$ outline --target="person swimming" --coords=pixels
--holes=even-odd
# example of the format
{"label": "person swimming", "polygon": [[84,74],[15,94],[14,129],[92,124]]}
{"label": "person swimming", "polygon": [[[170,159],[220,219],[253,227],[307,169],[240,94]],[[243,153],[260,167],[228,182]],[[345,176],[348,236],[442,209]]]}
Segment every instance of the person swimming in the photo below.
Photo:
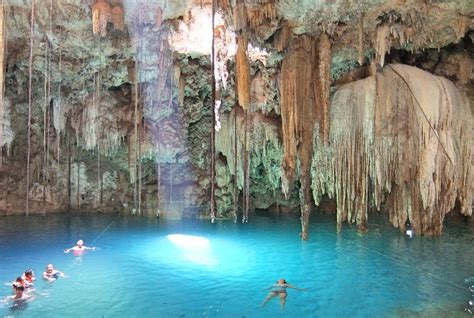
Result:
{"label": "person swimming", "polygon": [[66,275],[62,272],[58,270],[54,269],[53,265],[52,264],[48,264],[44,273],[43,271],[43,278],[49,282],[53,282],[59,278],[59,277],[66,278]]}
{"label": "person swimming", "polygon": [[85,250],[96,250],[96,247],[91,247],[85,246],[83,240],[78,240],[75,246],[72,247],[64,250],[65,253],[69,253],[69,252],[73,251],[73,254],[77,256],[82,254]]}
{"label": "person swimming", "polygon": [[13,301],[11,308],[13,310],[25,309],[27,305],[26,306],[26,302],[35,298],[31,295],[30,295],[25,292],[25,288],[22,283],[18,278],[17,281],[13,282],[12,285],[14,291],[14,295],[10,296],[7,296],[4,300],[5,304],[8,304],[9,301]]}
{"label": "person swimming", "polygon": [[25,284],[25,288],[28,288],[32,286],[34,281],[36,278],[33,271],[31,269],[27,269],[23,274],[21,278],[22,278]]}
{"label": "person swimming", "polygon": [[25,288],[26,288],[26,283],[23,279],[22,277],[17,277],[15,281],[11,283],[14,291],[16,287],[21,286]]}
{"label": "person swimming", "polygon": [[287,292],[287,288],[289,288],[301,291],[305,291],[307,289],[302,289],[291,285],[287,283],[285,279],[281,278],[274,284],[268,288],[264,289],[267,290],[271,290],[261,305],[262,308],[270,299],[271,299],[277,296],[281,297],[280,298],[280,306],[283,310],[286,303]]}
{"label": "person swimming", "polygon": [[414,234],[414,232],[412,228],[411,222],[408,220],[407,220],[405,225],[406,229],[406,233],[407,237],[412,238],[413,238]]}

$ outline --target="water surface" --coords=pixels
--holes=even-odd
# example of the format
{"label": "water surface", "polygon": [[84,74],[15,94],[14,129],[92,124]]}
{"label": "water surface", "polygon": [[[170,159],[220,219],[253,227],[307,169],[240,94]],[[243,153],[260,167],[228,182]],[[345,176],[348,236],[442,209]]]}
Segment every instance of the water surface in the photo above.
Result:
{"label": "water surface", "polygon": [[[167,221],[110,215],[85,215],[14,216],[0,217],[0,282],[11,282],[27,268],[32,268],[38,277],[49,262],[70,276],[48,285],[39,276],[36,284],[36,297],[25,309],[14,311],[4,304],[0,308],[0,316],[65,317],[319,317],[463,316],[463,306],[470,295],[462,280],[473,275],[474,252],[472,248],[474,233],[473,227],[463,222],[448,222],[441,238],[416,237],[409,240],[381,218],[371,217],[369,234],[361,235],[351,226],[345,226],[341,233],[337,234],[333,216],[317,216],[312,219],[309,242],[301,242],[298,235],[300,229],[298,218],[253,216],[248,224],[236,224],[231,221],[219,221],[215,224],[199,220]],[[273,299],[265,307],[259,308],[267,293],[264,289],[282,277],[295,286],[309,289],[304,292],[289,290],[285,311],[280,310],[277,298]],[[88,252],[80,257],[63,253],[64,248],[73,246],[78,239],[83,239],[86,245],[100,247],[98,251]],[[1,285],[0,298],[11,294],[11,286]]]}

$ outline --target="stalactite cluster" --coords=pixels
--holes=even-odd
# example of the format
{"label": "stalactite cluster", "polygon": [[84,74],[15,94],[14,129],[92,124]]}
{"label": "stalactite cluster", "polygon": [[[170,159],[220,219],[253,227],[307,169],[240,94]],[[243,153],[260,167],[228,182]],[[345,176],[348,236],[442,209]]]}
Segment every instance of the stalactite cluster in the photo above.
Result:
{"label": "stalactite cluster", "polygon": [[[222,154],[226,159],[226,167],[230,175],[235,177],[237,190],[244,194],[245,186],[245,159],[244,154],[246,147],[250,155],[249,158],[249,178],[262,189],[253,188],[249,190],[253,193],[261,191],[263,195],[272,197],[279,192],[281,171],[280,173],[281,158],[283,151],[278,131],[278,122],[269,119],[257,112],[246,115],[242,108],[236,107],[229,115],[221,118],[222,128],[216,133],[216,151]],[[234,189],[229,178],[226,182],[222,179],[225,174],[219,174],[222,176],[217,178],[218,191],[226,195],[220,196],[217,207],[221,207],[230,206],[227,204],[219,204],[228,197],[229,201],[232,198]],[[247,132],[248,145],[245,144],[245,136]],[[257,174],[258,170],[263,170],[263,173]],[[245,122],[247,119],[247,129]]]}
{"label": "stalactite cluster", "polygon": [[441,234],[444,216],[452,210],[457,202],[462,213],[469,216],[472,212],[470,206],[473,194],[474,180],[470,161],[472,157],[472,132],[473,118],[467,101],[450,81],[430,74],[414,67],[402,65],[390,65],[375,76],[343,86],[336,93],[331,104],[331,123],[330,146],[324,146],[316,133],[312,166],[312,183],[314,200],[318,204],[324,194],[337,201],[337,221],[339,228],[344,221],[355,222],[361,230],[367,230],[368,210],[372,207],[379,210],[383,207],[388,210],[391,223],[396,227],[404,228],[406,220],[410,220],[418,234]]}
{"label": "stalactite cluster", "polygon": [[392,10],[385,12],[377,18],[382,22],[375,28],[375,37],[373,40],[377,63],[383,66],[385,62],[385,55],[390,52],[391,47],[404,47],[413,50],[413,47],[419,47],[424,44],[431,43],[433,40],[435,30],[427,27],[428,25],[426,16],[431,14],[435,15],[440,13],[424,4],[421,4],[413,8],[399,11]]}
{"label": "stalactite cluster", "polygon": [[[32,213],[69,208],[113,209],[163,217],[209,216],[209,191],[215,192],[215,212],[210,216],[252,219],[251,208],[293,213],[300,205],[302,238],[308,239],[307,225],[313,202],[324,205],[328,196],[336,202],[338,228],[345,222],[357,223],[361,232],[367,229],[371,210],[387,210],[392,223],[399,228],[409,218],[418,232],[438,234],[446,211],[461,210],[467,215],[472,188],[472,168],[464,163],[470,160],[468,115],[462,116],[461,98],[445,80],[420,75],[396,66],[379,67],[388,60],[411,64],[451,79],[472,99],[472,24],[469,7],[452,0],[432,4],[426,1],[365,1],[349,6],[343,0],[331,4],[315,1],[272,0],[160,1],[134,1],[106,0],[54,2],[36,3],[35,22],[31,24],[30,5],[19,1],[5,1],[7,39],[9,50],[5,79],[6,95],[0,106],[0,145],[4,147],[0,180],[0,213],[19,213],[25,210],[24,193],[28,192]],[[370,75],[375,76],[336,91],[336,87]],[[29,130],[26,125],[29,98],[32,102]],[[211,4],[214,8],[214,25],[210,28]],[[211,36],[214,42],[211,64],[209,59]],[[32,53],[27,53],[29,40],[33,40]],[[211,84],[210,75],[215,74],[215,86]],[[214,128],[216,145],[212,146]],[[28,38],[30,27],[36,28]]]}
{"label": "stalactite cluster", "polygon": [[251,28],[256,28],[261,25],[264,21],[266,19],[272,20],[276,18],[277,12],[275,5],[275,0],[261,0],[254,6],[247,9],[248,22]]}
{"label": "stalactite cluster", "polygon": [[[249,28],[253,30],[257,30],[260,26],[264,24],[277,19],[278,13],[277,15],[276,0],[260,0],[249,2],[241,0],[237,0],[232,12],[233,16],[233,25],[235,31],[240,31],[245,30]],[[221,3],[218,5],[222,8],[227,7],[227,3]]]}

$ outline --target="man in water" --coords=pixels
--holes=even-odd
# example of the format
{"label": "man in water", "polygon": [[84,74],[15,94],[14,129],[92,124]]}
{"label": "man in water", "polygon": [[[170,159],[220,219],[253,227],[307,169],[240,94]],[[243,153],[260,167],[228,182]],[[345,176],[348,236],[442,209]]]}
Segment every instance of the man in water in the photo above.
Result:
{"label": "man in water", "polygon": [[301,291],[305,291],[306,289],[297,288],[297,287],[288,284],[284,278],[280,279],[274,284],[268,288],[264,289],[267,290],[271,290],[265,299],[261,306],[263,307],[269,300],[277,296],[281,297],[280,298],[280,305],[282,310],[283,310],[286,302],[287,293],[286,288],[290,288]]}
{"label": "man in water", "polygon": [[59,277],[66,278],[66,275],[62,272],[58,270],[54,269],[53,265],[52,264],[48,264],[44,273],[43,271],[43,278],[49,282],[53,282],[59,278]]}
{"label": "man in water", "polygon": [[65,253],[69,253],[69,252],[73,251],[73,254],[77,256],[82,255],[82,253],[86,250],[96,250],[96,247],[89,247],[85,246],[83,241],[81,240],[79,240],[74,247],[69,248],[64,250]]}
{"label": "man in water", "polygon": [[27,305],[26,303],[34,298],[33,296],[28,294],[24,292],[24,286],[19,282],[15,282],[12,284],[15,294],[16,295],[11,296],[7,296],[4,300],[5,304],[8,304],[9,301],[13,301],[11,308],[13,310],[25,309]]}

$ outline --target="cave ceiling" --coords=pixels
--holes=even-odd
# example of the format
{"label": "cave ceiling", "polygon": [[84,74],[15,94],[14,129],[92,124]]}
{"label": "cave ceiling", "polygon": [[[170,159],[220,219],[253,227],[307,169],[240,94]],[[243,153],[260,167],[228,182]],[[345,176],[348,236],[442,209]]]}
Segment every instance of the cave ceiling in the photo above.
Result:
{"label": "cave ceiling", "polygon": [[[286,0],[274,1],[254,0],[242,2],[247,11],[248,27],[244,28],[254,46],[265,47],[270,50],[275,48],[274,39],[283,28],[289,28],[294,36],[304,33],[315,36],[325,31],[331,37],[333,59],[357,60],[359,52],[363,50],[365,55],[374,54],[381,26],[387,25],[393,38],[388,46],[411,51],[443,47],[457,42],[473,27],[474,1],[444,1],[395,0],[391,1],[369,0],[362,1],[340,0],[315,1],[311,0]],[[60,55],[63,63],[60,75],[57,62],[51,66],[52,81],[62,81],[62,85],[75,93],[70,95],[72,99],[81,95],[80,91],[87,87],[95,72],[107,70],[103,75],[103,84],[110,87],[119,86],[129,81],[127,67],[133,62],[137,40],[137,18],[143,28],[157,28],[156,17],[157,7],[161,8],[162,20],[169,21],[174,35],[178,34],[178,41],[185,41],[189,43],[175,43],[178,48],[198,42],[208,43],[210,31],[203,42],[198,36],[179,37],[181,23],[200,28],[201,37],[207,24],[191,24],[198,19],[190,14],[198,10],[210,10],[211,2],[194,0],[158,1],[130,1],[108,0],[110,7],[121,7],[124,12],[124,29],[117,30],[109,25],[106,36],[94,36],[92,18],[94,1],[76,0],[54,0],[50,1],[36,1],[34,37],[34,69],[36,74],[44,73],[45,62],[40,59],[45,53],[47,42],[54,60],[58,60]],[[31,0],[8,0],[6,8],[7,48],[7,65],[15,69],[17,77],[26,79],[28,67]],[[235,15],[239,5],[232,1],[220,0],[218,9],[229,29],[235,29]],[[194,54],[210,54],[209,50],[196,48]]]}

